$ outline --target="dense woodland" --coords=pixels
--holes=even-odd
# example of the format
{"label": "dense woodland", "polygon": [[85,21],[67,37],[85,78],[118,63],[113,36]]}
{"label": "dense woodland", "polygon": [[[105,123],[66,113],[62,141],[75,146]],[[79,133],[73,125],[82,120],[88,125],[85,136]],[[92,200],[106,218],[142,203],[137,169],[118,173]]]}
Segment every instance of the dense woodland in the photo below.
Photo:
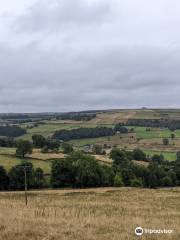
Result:
{"label": "dense woodland", "polygon": [[65,141],[68,141],[74,139],[89,138],[93,138],[106,136],[110,136],[114,135],[114,132],[112,128],[102,127],[97,127],[95,128],[81,128],[69,130],[60,130],[55,132],[53,136],[53,138],[58,139]]}
{"label": "dense woodland", "polygon": [[89,121],[97,116],[96,115],[95,113],[85,113],[81,112],[83,113],[79,112],[81,113],[77,112],[73,112],[71,113],[67,113],[60,115],[55,118],[58,120],[68,120],[83,121]]}
{"label": "dense woodland", "polygon": [[14,137],[18,137],[27,133],[27,131],[26,130],[21,128],[17,126],[0,126],[0,136]]}

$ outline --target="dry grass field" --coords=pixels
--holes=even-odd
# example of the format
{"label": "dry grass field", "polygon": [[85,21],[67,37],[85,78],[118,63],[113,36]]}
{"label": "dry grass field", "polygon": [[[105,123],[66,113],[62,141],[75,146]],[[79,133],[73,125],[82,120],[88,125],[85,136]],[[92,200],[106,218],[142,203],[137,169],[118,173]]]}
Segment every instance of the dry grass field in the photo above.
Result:
{"label": "dry grass field", "polygon": [[170,229],[174,230],[173,234],[166,235],[162,234],[144,234],[140,239],[155,239],[162,240],[167,239],[180,240],[180,188],[152,190],[147,189],[123,188],[102,188],[100,189],[78,190],[59,190],[35,191],[29,192],[29,199],[27,208],[24,204],[24,196],[22,192],[18,192],[0,193],[0,239],[5,240],[96,240],[129,240],[138,239],[134,232],[135,227],[140,226],[144,228],[161,229]]}
{"label": "dry grass field", "polygon": [[122,111],[102,113],[97,114],[97,116],[93,119],[90,121],[89,122],[89,123],[100,124],[115,124],[121,122],[126,122],[129,118],[133,118],[136,114],[136,111],[132,110],[127,110],[129,111]]}

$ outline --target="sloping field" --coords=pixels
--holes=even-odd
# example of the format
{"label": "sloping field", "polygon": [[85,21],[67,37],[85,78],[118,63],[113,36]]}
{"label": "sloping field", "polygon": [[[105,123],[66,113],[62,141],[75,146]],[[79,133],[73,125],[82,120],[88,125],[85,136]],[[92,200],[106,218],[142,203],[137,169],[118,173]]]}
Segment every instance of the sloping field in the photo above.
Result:
{"label": "sloping field", "polygon": [[168,118],[176,119],[180,119],[180,110],[178,109],[143,109],[136,111],[136,116],[135,114],[134,118],[151,119]]}
{"label": "sloping field", "polygon": [[167,239],[176,240],[180,240],[180,188],[151,190],[147,189],[119,188],[100,188],[102,189],[76,190],[63,190],[35,191],[29,193],[27,208],[24,203],[24,196],[23,192],[0,193],[0,239],[7,240],[99,240],[134,240],[138,238],[134,233],[134,229],[138,226],[150,229],[168,229],[173,230],[172,234],[161,234],[155,235],[144,234],[141,239],[154,239],[162,240]]}
{"label": "sloping field", "polygon": [[[7,171],[8,169],[8,171],[14,166],[20,164],[23,159],[15,156],[16,149],[14,148],[0,148],[0,166],[4,166]],[[34,168],[42,168],[45,174],[49,174],[51,170],[51,162],[47,160],[51,159],[49,158],[54,158],[49,154],[45,155],[41,155],[42,153],[41,154],[38,150],[34,150],[34,153],[26,158],[28,162],[29,161],[33,164]],[[60,156],[59,157],[60,159]]]}
{"label": "sloping field", "polygon": [[[16,157],[12,155],[0,155],[0,166],[2,166],[8,171],[13,167],[21,163],[22,159]],[[43,161],[38,159],[30,159],[26,160],[29,161],[33,164],[34,168],[42,168],[45,174],[49,174],[51,170],[51,162],[47,161]]]}
{"label": "sloping field", "polygon": [[99,124],[115,124],[121,122],[126,122],[129,118],[133,118],[135,116],[136,112],[137,111],[128,110],[130,111],[118,112],[113,112],[101,113],[97,114],[96,118],[95,118],[88,122],[90,123]]}
{"label": "sloping field", "polygon": [[[27,134],[24,135],[19,137],[21,139],[31,140],[32,136],[32,135],[37,134],[43,135],[45,137],[51,136],[55,131],[63,129],[70,129],[77,128],[81,125],[75,124],[59,122],[50,122],[50,121],[45,124],[41,124],[36,127],[27,130]],[[25,127],[24,124],[23,126]]]}

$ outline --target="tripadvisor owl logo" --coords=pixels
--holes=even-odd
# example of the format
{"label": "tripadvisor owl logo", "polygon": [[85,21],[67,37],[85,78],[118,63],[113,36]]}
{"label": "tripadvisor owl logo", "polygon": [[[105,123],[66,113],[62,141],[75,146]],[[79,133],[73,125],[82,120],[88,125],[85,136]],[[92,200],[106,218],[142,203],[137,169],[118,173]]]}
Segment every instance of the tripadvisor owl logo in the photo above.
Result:
{"label": "tripadvisor owl logo", "polygon": [[143,228],[141,227],[137,227],[135,230],[135,234],[138,236],[142,236],[143,234]]}

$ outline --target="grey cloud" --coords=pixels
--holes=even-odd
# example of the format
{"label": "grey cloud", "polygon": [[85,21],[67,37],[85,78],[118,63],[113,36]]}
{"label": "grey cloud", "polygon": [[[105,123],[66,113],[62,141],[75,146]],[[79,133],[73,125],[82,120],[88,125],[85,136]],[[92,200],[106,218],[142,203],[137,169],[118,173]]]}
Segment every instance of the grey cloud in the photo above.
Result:
{"label": "grey cloud", "polygon": [[[108,51],[94,55],[85,53],[78,54],[72,61],[72,54],[65,55],[55,52],[44,52],[36,49],[21,48],[21,52],[13,52],[11,60],[7,56],[5,50],[3,56],[1,56],[1,63],[8,64],[5,68],[9,70],[8,74],[0,71],[0,79],[7,79],[1,83],[4,88],[1,89],[0,100],[2,106],[11,106],[12,103],[15,109],[20,105],[30,111],[33,107],[39,109],[66,111],[99,108],[134,107],[147,105],[173,104],[175,99],[171,98],[173,88],[179,88],[178,82],[179,71],[176,71],[176,76],[172,76],[174,69],[178,66],[179,58],[178,56],[159,62],[166,50],[157,51],[152,60],[146,60],[149,59],[149,51],[142,50],[144,55],[136,53],[136,58],[133,57],[134,53],[132,49],[132,54],[128,53],[123,49]],[[160,90],[161,87],[164,91],[156,92]],[[165,90],[168,94],[163,94]]]}
{"label": "grey cloud", "polygon": [[[13,27],[9,29],[9,38],[4,38],[0,43],[0,112],[68,111],[107,108],[139,107],[143,106],[154,107],[180,107],[180,86],[179,82],[180,76],[179,64],[180,60],[180,51],[178,27],[180,22],[178,17],[172,17],[178,22],[171,28],[167,21],[173,13],[173,7],[168,11],[170,0],[165,0],[168,14],[162,11],[163,0],[149,2],[143,13],[139,7],[145,5],[142,0],[137,0],[137,6],[133,2],[134,10],[131,6],[132,1],[128,0],[119,1],[115,0],[110,1],[102,0],[93,1],[81,0],[68,0],[55,1],[39,0],[22,14],[16,16],[16,21],[11,22]],[[164,29],[167,25],[167,32],[161,31],[160,25]],[[166,36],[166,32],[172,33]],[[154,23],[157,22],[158,29]],[[14,28],[19,31],[12,31]],[[151,13],[154,15],[152,20]],[[163,24],[164,18],[166,25]]]}
{"label": "grey cloud", "polygon": [[78,27],[91,24],[95,25],[102,22],[106,18],[110,11],[110,4],[106,1],[101,2],[89,3],[85,0],[66,1],[64,0],[38,0],[33,6],[29,8],[25,14],[17,18],[15,23],[17,27],[15,27],[17,30],[26,32],[51,31],[56,32],[63,29],[67,31],[67,27],[74,27],[79,26]]}

